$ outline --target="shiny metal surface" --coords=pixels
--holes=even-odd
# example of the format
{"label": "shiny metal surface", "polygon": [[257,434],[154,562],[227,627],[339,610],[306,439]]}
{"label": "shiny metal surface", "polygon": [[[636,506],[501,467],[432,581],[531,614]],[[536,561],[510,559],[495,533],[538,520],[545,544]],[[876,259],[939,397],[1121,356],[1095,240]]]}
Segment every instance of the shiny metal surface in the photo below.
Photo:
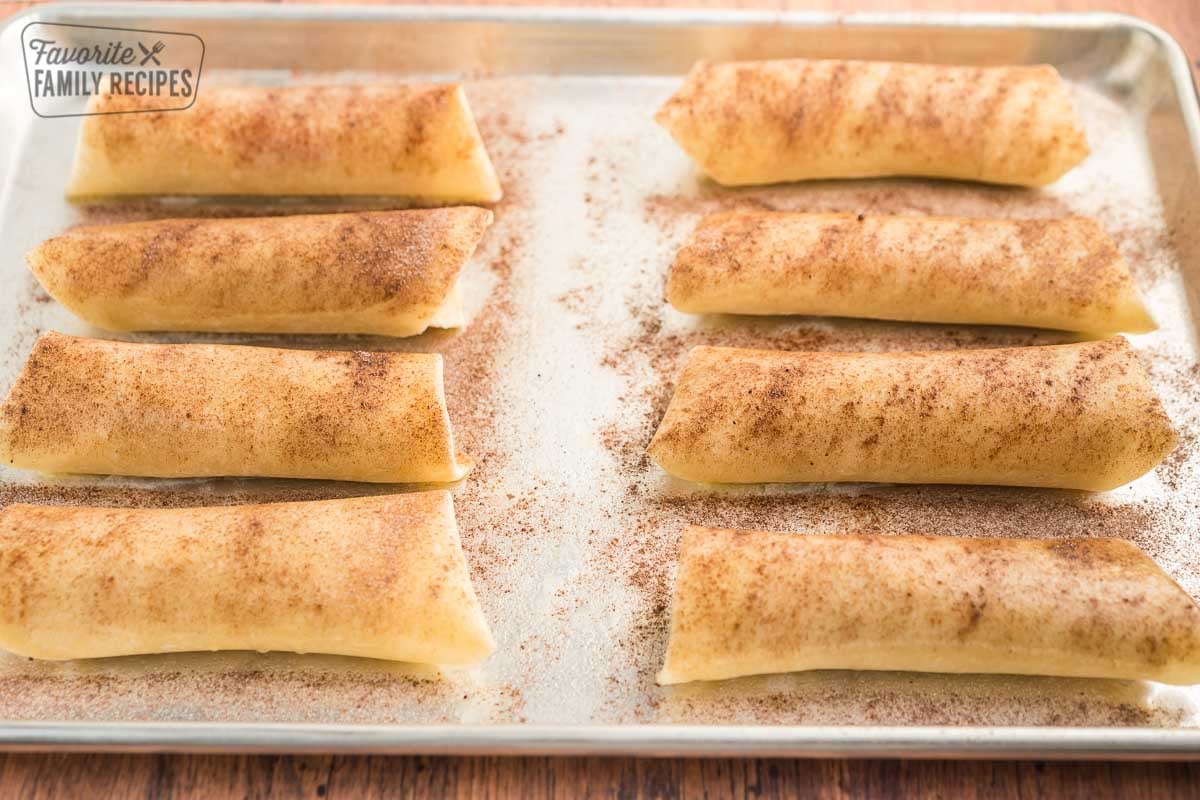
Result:
{"label": "shiny metal surface", "polygon": [[[1010,677],[832,673],[747,679],[719,686],[661,690],[649,681],[664,643],[662,597],[669,584],[674,537],[683,520],[781,528],[944,532],[965,535],[1123,535],[1139,543],[1194,595],[1200,595],[1200,483],[1190,446],[1200,429],[1195,399],[1200,370],[1200,114],[1186,59],[1171,38],[1138,20],[1116,15],[800,14],[609,10],[109,4],[44,6],[13,19],[0,37],[0,284],[0,391],[6,391],[38,331],[49,328],[101,336],[40,295],[20,260],[24,249],[78,221],[203,212],[189,203],[102,209],[72,207],[61,199],[76,123],[36,121],[28,107],[15,32],[30,19],[191,32],[206,40],[205,76],[263,83],[423,76],[463,78],[508,193],[464,287],[471,324],[463,333],[393,341],[224,336],[218,340],[314,347],[394,347],[443,351],[453,414],[468,449],[485,457],[479,472],[454,488],[467,555],[501,650],[479,670],[454,671],[311,656],[200,653],[52,666],[0,655],[0,748],[23,749],[969,757],[1190,758],[1200,755],[1200,687]],[[735,204],[898,213],[1092,214],[1111,230],[1133,267],[1163,330],[1134,340],[1183,435],[1184,450],[1162,473],[1100,497],[981,488],[779,487],[722,492],[680,485],[637,459],[685,346],[699,341],[833,349],[972,346],[1060,340],[1026,332],[801,319],[695,321],[661,308],[661,278],[671,252],[701,213]],[[791,55],[976,63],[1052,62],[1073,82],[1095,153],[1084,167],[1045,194],[909,181],[876,181],[722,192],[702,182],[648,117],[694,60]],[[0,492],[52,502],[232,502],[379,491],[360,486],[269,481],[168,482],[75,478],[50,481],[0,468]]]}

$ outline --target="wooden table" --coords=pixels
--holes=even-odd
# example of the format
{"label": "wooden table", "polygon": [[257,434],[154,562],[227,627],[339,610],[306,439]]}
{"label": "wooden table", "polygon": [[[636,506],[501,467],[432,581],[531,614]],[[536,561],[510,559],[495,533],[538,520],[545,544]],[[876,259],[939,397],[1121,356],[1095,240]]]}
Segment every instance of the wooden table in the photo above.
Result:
{"label": "wooden table", "polygon": [[[913,796],[947,798],[1054,796],[1139,799],[1200,797],[1200,764],[858,761],[692,759],[494,758],[310,756],[206,756],[13,754],[0,756],[0,797],[274,797],[345,798],[431,796],[480,797],[761,797],[784,796],[832,798]],[[703,0],[644,0],[598,4],[706,7],[747,7],[844,11],[899,10],[1117,11],[1137,15],[1164,28],[1179,40],[1193,60],[1200,52],[1200,7],[1195,0],[913,0],[900,4],[886,0]],[[30,6],[30,2],[0,2],[0,19]]]}

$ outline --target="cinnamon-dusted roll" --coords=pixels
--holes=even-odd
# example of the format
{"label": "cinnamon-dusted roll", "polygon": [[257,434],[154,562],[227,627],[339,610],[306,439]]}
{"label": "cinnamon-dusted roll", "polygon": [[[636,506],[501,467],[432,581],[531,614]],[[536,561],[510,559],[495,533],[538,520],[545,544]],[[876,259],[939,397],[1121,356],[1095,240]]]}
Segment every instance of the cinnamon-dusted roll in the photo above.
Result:
{"label": "cinnamon-dusted roll", "polygon": [[1021,220],[740,211],[707,216],[674,259],[666,286],[666,298],[675,308],[689,313],[802,314],[945,323],[1031,326],[1093,333],[1146,332],[1156,327],[1139,294],[1132,275],[1110,237],[1092,220],[1084,218]]}
{"label": "cinnamon-dusted roll", "polygon": [[1130,482],[1152,469],[1171,451],[1177,438],[1136,354],[1122,337],[1107,340],[1056,346],[926,352],[866,353],[796,352],[697,347],[689,354],[668,409],[648,449],[653,460],[672,474],[692,481],[722,483],[785,482],[871,482],[988,484],[1105,490]]}
{"label": "cinnamon-dusted roll", "polygon": [[695,64],[682,86],[659,111],[656,118],[705,173],[721,184],[733,186],[817,179],[908,175],[1034,186],[1054,182],[1086,157],[1090,148],[1058,71],[1049,65],[984,67],[854,61],[788,59],[784,60]]}
{"label": "cinnamon-dusted roll", "polygon": [[669,644],[659,682],[665,684],[812,669],[896,670],[956,673],[996,673],[1149,680],[1175,684],[1200,684],[1200,607],[1135,545],[1116,539],[1018,540],[920,536],[818,535],[720,530],[692,526],[684,532],[672,605]]}
{"label": "cinnamon-dusted roll", "polygon": [[502,191],[461,85],[381,84],[280,87],[276,88],[203,86],[190,109],[174,111],[150,111],[153,100],[132,95],[96,95],[83,121],[68,196],[153,195],[397,196],[432,202],[496,202]]}
{"label": "cinnamon-dusted roll", "polygon": [[457,327],[465,323],[457,279],[493,217],[489,210],[466,206],[439,209],[233,219],[180,219],[78,227],[45,242],[26,255],[31,268],[48,293],[88,322],[110,330],[172,330],[283,333],[350,333],[404,336],[419,334],[429,327]]}
{"label": "cinnamon-dusted roll", "polygon": [[439,491],[324,501],[176,509],[139,509],[12,505],[0,511],[0,646],[19,654],[43,659],[73,659],[184,651],[245,650],[325,653],[440,664],[470,664],[486,658],[495,647],[473,589],[459,540],[450,494]]}
{"label": "cinnamon-dusted roll", "polygon": [[452,482],[464,477],[472,462],[457,452],[444,398],[441,355],[350,351],[313,351],[207,344],[141,344],[80,338],[50,332],[40,337],[0,410],[0,463],[48,473],[112,474],[157,477],[259,476],[381,482]]}

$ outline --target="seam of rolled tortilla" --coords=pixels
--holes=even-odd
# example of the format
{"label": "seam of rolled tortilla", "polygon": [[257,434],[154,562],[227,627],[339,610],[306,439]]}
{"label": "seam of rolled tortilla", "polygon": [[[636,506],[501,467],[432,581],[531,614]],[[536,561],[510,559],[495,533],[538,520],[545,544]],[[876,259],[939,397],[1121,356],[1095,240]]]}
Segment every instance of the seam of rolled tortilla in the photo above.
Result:
{"label": "seam of rolled tortilla", "polygon": [[205,650],[248,650],[326,653],[450,665],[478,663],[495,650],[495,644],[471,582],[448,491],[294,503],[161,509],[100,508],[14,505],[0,511],[0,645],[19,654],[49,660]]}
{"label": "seam of rolled tortilla", "polygon": [[465,477],[475,466],[475,460],[458,449],[456,445],[454,429],[450,419],[445,393],[444,374],[444,360],[440,353],[436,355],[435,378],[436,395],[442,418],[442,424],[446,432],[448,453],[452,453],[451,472],[447,482],[455,482]]}
{"label": "seam of rolled tortilla", "polygon": [[658,683],[665,684],[811,669],[903,670],[957,673],[996,673],[1152,680],[1181,684],[1200,683],[1200,607],[1132,543],[1113,539],[1022,540],[923,536],[826,535],[727,530],[690,526],[684,531],[671,607],[670,639]]}
{"label": "seam of rolled tortilla", "polygon": [[[479,202],[496,203],[503,199],[503,193],[495,167],[487,151],[486,146],[471,108],[464,88],[460,85],[455,85],[455,100],[459,104],[472,140],[474,141],[473,158],[480,173]],[[463,197],[462,202],[471,202],[471,197]]]}
{"label": "seam of rolled tortilla", "polygon": [[448,329],[460,328],[464,326],[466,321],[462,298],[461,279],[455,281],[442,303],[434,311],[427,321],[427,327],[431,328]]}

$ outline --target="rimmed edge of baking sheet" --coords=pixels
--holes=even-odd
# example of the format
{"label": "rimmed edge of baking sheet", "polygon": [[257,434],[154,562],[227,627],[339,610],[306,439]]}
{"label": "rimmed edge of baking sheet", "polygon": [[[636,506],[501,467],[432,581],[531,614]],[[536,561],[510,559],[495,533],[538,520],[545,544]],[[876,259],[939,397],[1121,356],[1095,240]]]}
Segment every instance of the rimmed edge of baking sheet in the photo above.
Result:
{"label": "rimmed edge of baking sheet", "polygon": [[500,755],[715,756],[901,758],[1035,758],[1039,760],[1124,759],[1194,760],[1200,750],[1200,730],[1169,731],[1119,728],[1059,728],[1013,727],[989,728],[903,727],[628,725],[619,726],[463,725],[402,726],[190,723],[35,723],[0,725],[0,742],[6,750],[27,751],[60,750],[103,752],[340,752],[395,754]]}
{"label": "rimmed edge of baking sheet", "polygon": [[[349,752],[518,755],[728,755],[843,757],[1113,759],[1190,759],[1200,756],[1200,730],[1089,728],[849,726],[601,725],[405,725],[401,726],[160,722],[37,722],[0,722],[0,749],[159,752]],[[1106,12],[1035,14],[989,13],[861,13],[841,15],[811,12],[737,11],[617,8],[571,9],[495,7],[444,7],[274,6],[243,4],[139,4],[135,7],[71,2],[36,8],[11,17],[7,24],[19,26],[48,13],[75,17],[176,16],[243,21],[258,18],[294,19],[470,21],[620,24],[774,24],[800,27],[855,26],[1076,29],[1093,30],[1120,28],[1142,31],[1163,53],[1193,150],[1200,156],[1200,108],[1190,67],[1181,47],[1165,31],[1134,17]],[[0,171],[9,170],[11,152],[5,152]]]}

